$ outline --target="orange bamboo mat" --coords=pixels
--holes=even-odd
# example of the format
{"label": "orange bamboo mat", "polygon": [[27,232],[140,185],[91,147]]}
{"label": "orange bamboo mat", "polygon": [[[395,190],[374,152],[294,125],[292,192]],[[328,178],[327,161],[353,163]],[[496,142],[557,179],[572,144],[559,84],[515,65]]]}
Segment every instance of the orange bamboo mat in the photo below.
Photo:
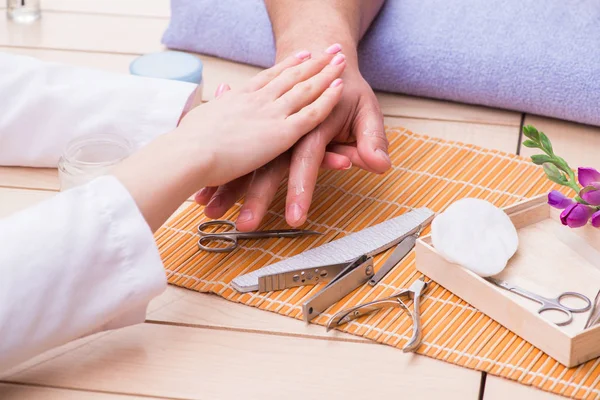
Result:
{"label": "orange bamboo mat", "polygon": [[[321,288],[308,286],[264,294],[253,293],[239,294],[228,285],[234,277],[254,270],[419,207],[425,206],[438,212],[461,197],[479,197],[502,207],[548,191],[553,188],[553,184],[546,180],[541,170],[523,158],[493,150],[416,135],[403,129],[387,129],[394,168],[382,177],[355,169],[343,172],[327,171],[320,176],[306,228],[321,231],[324,236],[299,239],[271,239],[241,242],[242,246],[232,253],[220,254],[197,251],[196,226],[205,220],[201,207],[193,205],[176,216],[155,234],[170,283],[197,291],[215,293],[227,299],[295,318],[301,318],[301,303]],[[514,380],[562,395],[578,398],[600,398],[600,359],[591,361],[576,368],[568,369],[506,329],[439,285],[434,284],[425,296],[421,307],[424,335],[418,353]],[[402,347],[410,336],[411,319],[398,309],[384,309],[346,325],[344,331],[396,347]],[[415,269],[414,251],[375,287],[364,285],[314,320],[317,324],[324,324],[332,314],[344,308],[390,295],[401,288],[405,288],[421,275]],[[285,186],[284,182],[262,227],[266,229],[287,228],[284,220]],[[392,250],[375,258],[376,270]],[[233,219],[239,209],[239,204],[225,216]]]}

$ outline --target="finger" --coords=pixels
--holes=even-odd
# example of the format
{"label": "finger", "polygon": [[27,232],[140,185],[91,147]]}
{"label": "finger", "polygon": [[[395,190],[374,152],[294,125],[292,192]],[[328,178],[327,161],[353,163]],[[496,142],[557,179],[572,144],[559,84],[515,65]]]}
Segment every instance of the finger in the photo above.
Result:
{"label": "finger", "polygon": [[326,126],[321,125],[317,128],[302,138],[294,147],[292,151],[292,160],[290,165],[290,169],[286,201],[286,220],[290,226],[297,227],[301,225],[306,221],[307,215],[313,195],[320,166],[324,158],[326,145],[324,137],[327,133],[323,130]]}
{"label": "finger", "polygon": [[294,67],[288,68],[275,77],[260,90],[269,98],[276,99],[293,88],[297,84],[310,78],[322,71],[324,67],[328,65],[341,49],[341,45],[333,45],[318,57],[314,58]]}
{"label": "finger", "polygon": [[218,98],[224,93],[231,90],[230,86],[228,84],[222,83],[217,87],[217,88],[215,92],[215,98]]}
{"label": "finger", "polygon": [[352,164],[348,156],[327,151],[324,156],[323,160],[321,164],[321,168],[325,169],[336,170],[346,170],[351,168]]}
{"label": "finger", "polygon": [[329,145],[327,149],[331,152],[348,158],[352,164],[354,166],[372,173],[377,173],[367,165],[361,158],[355,145],[349,145],[335,144],[333,145]]}
{"label": "finger", "polygon": [[205,215],[211,218],[221,218],[235,203],[243,194],[246,190],[250,181],[251,173],[219,187],[204,210]]}
{"label": "finger", "polygon": [[201,205],[207,205],[210,200],[215,193],[217,191],[218,187],[205,187],[196,193],[194,197],[195,202]]}
{"label": "finger", "polygon": [[319,73],[293,86],[288,92],[281,95],[274,103],[281,106],[285,113],[290,114],[296,112],[317,99],[332,83],[336,79],[340,77],[345,67],[345,56],[342,54],[337,54],[331,60],[328,65],[323,68]]}
{"label": "finger", "polygon": [[389,169],[392,164],[388,154],[388,141],[385,133],[384,126],[383,116],[380,110],[375,97],[371,98],[367,104],[359,104],[359,111],[353,128],[355,136],[357,139],[357,148],[359,156],[369,168],[377,173],[382,173]]}
{"label": "finger", "polygon": [[275,196],[280,183],[284,178],[288,168],[290,158],[289,153],[284,153],[270,163],[255,172],[251,183],[246,193],[244,203],[240,211],[236,224],[237,229],[241,231],[257,230],[261,221],[267,213],[269,207]]}
{"label": "finger", "polygon": [[298,112],[287,117],[284,124],[289,131],[289,135],[288,139],[296,141],[307,132],[309,132],[315,128],[327,118],[335,106],[339,101],[341,97],[343,88],[343,83],[341,78],[336,78],[331,84],[314,102],[303,108]]}
{"label": "finger", "polygon": [[311,53],[305,50],[304,50],[286,58],[272,67],[262,71],[253,78],[250,81],[244,88],[247,91],[256,91],[262,88],[278,76],[287,69],[298,65],[311,58]]}

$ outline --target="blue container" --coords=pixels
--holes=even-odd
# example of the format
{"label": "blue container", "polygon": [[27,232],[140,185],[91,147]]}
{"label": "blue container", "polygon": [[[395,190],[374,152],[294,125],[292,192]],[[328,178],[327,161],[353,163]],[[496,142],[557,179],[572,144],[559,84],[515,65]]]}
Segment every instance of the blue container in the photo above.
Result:
{"label": "blue container", "polygon": [[195,56],[184,52],[172,51],[165,51],[163,52],[151,53],[136,58],[130,65],[130,73],[133,75],[156,78],[184,81],[201,85],[202,81],[203,63]]}

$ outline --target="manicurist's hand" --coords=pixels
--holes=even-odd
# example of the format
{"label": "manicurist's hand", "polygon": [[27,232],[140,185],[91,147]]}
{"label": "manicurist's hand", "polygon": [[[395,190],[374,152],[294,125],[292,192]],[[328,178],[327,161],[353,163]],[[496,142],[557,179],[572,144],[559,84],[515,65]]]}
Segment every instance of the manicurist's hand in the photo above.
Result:
{"label": "manicurist's hand", "polygon": [[215,187],[240,178],[263,166],[291,148],[296,142],[326,119],[340,99],[343,87],[340,77],[345,67],[345,57],[341,54],[326,54],[312,59],[309,52],[303,51],[287,58],[275,66],[258,74],[246,86],[225,92],[216,99],[192,110],[185,115],[176,130],[159,138],[126,160],[115,169],[114,173],[128,189],[152,228],[159,227],[179,205],[199,187]]}

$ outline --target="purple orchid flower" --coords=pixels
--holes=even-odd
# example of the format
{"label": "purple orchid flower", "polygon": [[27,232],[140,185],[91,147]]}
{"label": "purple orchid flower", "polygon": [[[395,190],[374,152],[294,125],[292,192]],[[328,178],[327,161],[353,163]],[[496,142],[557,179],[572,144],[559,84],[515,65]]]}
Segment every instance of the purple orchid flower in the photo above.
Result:
{"label": "purple orchid flower", "polygon": [[574,203],[565,208],[560,217],[562,224],[574,228],[585,226],[595,210],[594,208],[578,203]]}
{"label": "purple orchid flower", "polygon": [[552,190],[548,195],[548,204],[554,208],[563,209],[567,208],[570,205],[574,203],[574,201],[566,196],[560,192],[556,190]]}
{"label": "purple orchid flower", "polygon": [[583,188],[580,192],[580,197],[586,202],[591,205],[600,206],[600,172],[593,168],[584,168],[580,167],[578,170],[578,179]]}
{"label": "purple orchid flower", "polygon": [[596,211],[592,216],[591,218],[591,222],[594,227],[600,227],[600,211]]}

